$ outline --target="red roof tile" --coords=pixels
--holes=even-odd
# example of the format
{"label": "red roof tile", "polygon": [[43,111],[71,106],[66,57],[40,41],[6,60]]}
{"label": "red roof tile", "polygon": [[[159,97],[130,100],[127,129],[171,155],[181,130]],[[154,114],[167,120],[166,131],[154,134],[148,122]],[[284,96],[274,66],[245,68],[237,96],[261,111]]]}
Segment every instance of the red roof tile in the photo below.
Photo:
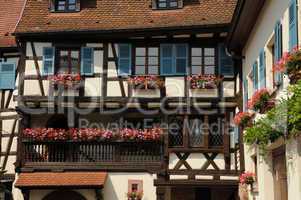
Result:
{"label": "red roof tile", "polygon": [[4,47],[15,46],[15,40],[11,33],[13,33],[17,23],[20,17],[21,12],[24,5],[24,0],[0,0],[0,47]]}
{"label": "red roof tile", "polygon": [[21,173],[18,178],[16,182],[15,186],[20,188],[25,187],[67,187],[71,186],[84,187],[103,187],[104,184],[107,176],[107,173],[103,172],[60,172],[62,173],[56,172],[35,172],[31,173]]}
{"label": "red roof tile", "polygon": [[184,5],[183,9],[169,10],[152,10],[151,5],[152,0],[101,0],[81,1],[81,11],[77,13],[53,13],[49,12],[49,8],[48,1],[27,0],[23,16],[16,30],[17,33],[40,32],[80,31],[96,30],[100,31],[113,30],[124,30],[150,28],[177,27],[184,27],[223,24],[227,24],[231,22],[232,17],[236,4],[237,0],[184,0]]}

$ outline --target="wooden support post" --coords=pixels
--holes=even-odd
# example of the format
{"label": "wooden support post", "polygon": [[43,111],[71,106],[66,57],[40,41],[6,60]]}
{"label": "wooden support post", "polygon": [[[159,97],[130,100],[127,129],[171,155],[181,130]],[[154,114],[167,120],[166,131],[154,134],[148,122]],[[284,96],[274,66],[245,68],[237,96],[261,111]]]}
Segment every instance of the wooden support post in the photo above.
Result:
{"label": "wooden support post", "polygon": [[[24,78],[25,72],[26,56],[26,42],[20,42],[22,43],[17,42],[18,47],[20,52],[20,60],[19,65],[17,70],[18,70],[19,74],[19,78],[18,89],[19,87],[18,95],[22,96],[23,94],[24,96]],[[21,102],[19,100],[19,107]]]}
{"label": "wooden support post", "polygon": [[209,144],[209,119],[208,115],[205,115],[204,118],[204,123],[206,128],[204,128],[204,148],[207,148],[208,150]]}
{"label": "wooden support post", "polygon": [[230,170],[230,160],[231,162],[230,157],[230,137],[228,125],[228,119],[226,115],[225,120],[223,136],[224,153],[225,168],[226,170]]}
{"label": "wooden support post", "polygon": [[240,170],[241,172],[245,171],[244,153],[243,135],[243,128],[241,127],[239,127],[239,152],[240,150],[239,154],[240,153],[239,157],[240,155],[239,159],[240,157]]}
{"label": "wooden support post", "polygon": [[34,44],[35,43],[31,42],[31,47],[33,55],[34,61],[35,66],[38,78],[40,89],[42,96],[45,96],[44,87],[43,88],[43,83],[41,75],[40,68],[38,62],[38,60]]}

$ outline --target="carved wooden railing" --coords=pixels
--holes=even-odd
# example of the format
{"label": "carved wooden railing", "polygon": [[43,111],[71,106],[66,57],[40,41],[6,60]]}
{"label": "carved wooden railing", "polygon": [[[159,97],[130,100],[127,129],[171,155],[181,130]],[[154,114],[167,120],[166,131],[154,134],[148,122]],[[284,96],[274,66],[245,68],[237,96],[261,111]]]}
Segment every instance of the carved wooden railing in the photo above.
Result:
{"label": "carved wooden railing", "polygon": [[149,167],[155,167],[159,168],[163,159],[163,144],[157,141],[131,142],[115,142],[111,141],[91,142],[77,142],[67,141],[63,142],[55,141],[23,141],[22,144],[23,150],[22,152],[23,166],[28,167],[44,166],[44,168],[47,166],[61,166],[64,170],[64,166],[74,167],[81,168],[79,167],[88,168],[93,167],[99,169],[103,168],[108,169],[128,168],[129,169],[146,169]]}

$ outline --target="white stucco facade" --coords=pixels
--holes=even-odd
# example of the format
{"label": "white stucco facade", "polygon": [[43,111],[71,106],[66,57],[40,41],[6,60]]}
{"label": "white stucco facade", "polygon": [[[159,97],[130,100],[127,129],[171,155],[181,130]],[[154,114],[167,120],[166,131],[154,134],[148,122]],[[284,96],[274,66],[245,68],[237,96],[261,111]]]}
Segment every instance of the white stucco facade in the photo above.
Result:
{"label": "white stucco facade", "polygon": [[[290,0],[267,0],[262,10],[243,50],[243,55],[245,58],[243,61],[243,78],[248,79],[248,93],[250,98],[254,92],[252,82],[248,77],[252,70],[252,66],[257,59],[258,62],[260,53],[263,49],[265,51],[266,73],[266,86],[271,92],[275,91],[273,84],[273,75],[272,71],[273,63],[273,51],[271,48],[274,42],[274,29],[276,22],[280,20],[282,27],[282,40],[283,52],[289,52],[289,27],[288,20]],[[245,145],[245,159],[246,171],[257,172],[257,189],[251,193],[249,190],[249,198],[259,200],[275,199],[275,193],[273,171],[273,163],[272,154],[275,149],[281,146],[285,146],[286,157],[288,200],[294,200],[301,199],[301,167],[300,163],[301,159],[299,145],[300,147],[300,138],[292,138],[287,141],[278,141],[273,144],[271,144],[265,156],[261,155],[256,146],[249,146]],[[287,88],[289,84],[289,79],[285,76],[282,85],[276,92],[276,99],[285,98]],[[299,7],[298,12],[298,25],[300,31],[301,10]],[[257,161],[257,170],[254,162],[254,157]],[[300,45],[301,30],[298,34]]]}

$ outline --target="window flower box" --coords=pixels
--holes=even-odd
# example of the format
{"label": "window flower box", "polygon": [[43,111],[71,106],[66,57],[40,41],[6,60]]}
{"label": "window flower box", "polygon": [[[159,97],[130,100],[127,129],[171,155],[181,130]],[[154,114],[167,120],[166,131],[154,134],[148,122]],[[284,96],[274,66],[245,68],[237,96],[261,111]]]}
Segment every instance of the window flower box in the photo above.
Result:
{"label": "window flower box", "polygon": [[65,129],[43,128],[24,129],[23,134],[24,138],[35,141],[103,141],[107,140],[124,141],[158,141],[162,139],[163,132],[161,128],[154,127],[156,128],[140,130],[136,129],[121,129],[115,133],[109,130],[102,129],[86,128],[79,129],[77,128]]}
{"label": "window flower box", "polygon": [[252,97],[249,101],[248,104],[248,108],[253,110],[255,111],[259,111],[259,113],[263,114],[275,106],[275,102],[272,98],[269,92],[266,88],[262,88],[264,89],[260,89],[255,92]]}
{"label": "window flower box", "polygon": [[216,89],[219,84],[222,80],[222,78],[214,75],[192,75],[187,78],[190,83],[190,88],[193,89]]}
{"label": "window flower box", "polygon": [[290,80],[290,83],[293,84],[297,83],[297,81],[301,79],[301,48],[297,46],[291,51],[293,52],[288,52],[284,53],[282,58],[276,63],[274,67],[274,71],[279,72],[285,73],[289,76]]}
{"label": "window flower box", "polygon": [[78,74],[56,74],[58,75],[49,76],[48,80],[50,80],[53,86],[56,87],[62,87],[66,89],[71,88],[75,88],[79,85],[81,80],[81,76]]}
{"label": "window flower box", "polygon": [[253,114],[252,114],[248,112],[240,112],[236,114],[234,118],[234,121],[235,125],[245,127],[250,127],[252,124],[252,120]]}
{"label": "window flower box", "polygon": [[141,191],[139,192],[128,192],[127,195],[128,200],[142,200],[143,196],[143,192]]}
{"label": "window flower box", "polygon": [[135,89],[142,89],[146,90],[151,89],[158,89],[163,87],[163,82],[161,78],[157,76],[135,76],[128,79],[129,84],[131,84],[134,88]]}

